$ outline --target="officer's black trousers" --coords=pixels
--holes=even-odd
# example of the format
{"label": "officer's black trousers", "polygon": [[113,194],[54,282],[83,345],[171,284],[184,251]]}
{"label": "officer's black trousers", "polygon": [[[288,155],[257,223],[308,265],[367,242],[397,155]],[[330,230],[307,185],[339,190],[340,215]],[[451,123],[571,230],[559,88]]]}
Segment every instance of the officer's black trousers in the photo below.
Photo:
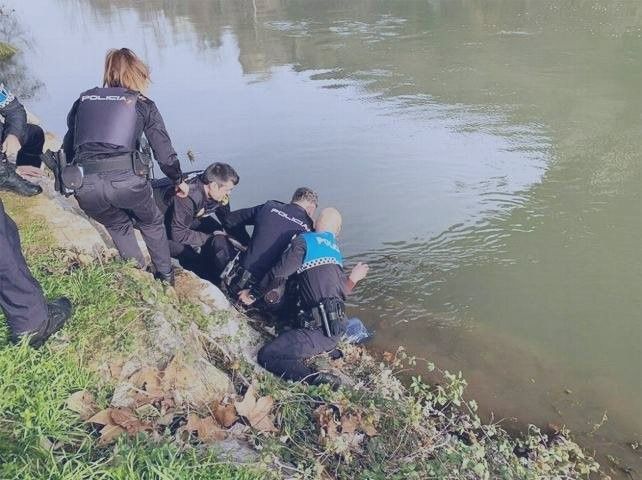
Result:
{"label": "officer's black trousers", "polygon": [[25,165],[33,166],[39,168],[41,165],[41,161],[40,157],[43,152],[45,137],[42,128],[36,125],[27,124],[21,139],[21,148],[17,156],[16,165],[20,166]]}
{"label": "officer's black trousers", "polygon": [[321,329],[295,329],[283,333],[262,347],[258,353],[258,363],[272,373],[285,379],[297,381],[316,374],[316,370],[306,363],[312,357],[328,352],[333,358],[337,358],[341,355],[336,349],[340,336],[329,337],[325,336]]}
{"label": "officer's black trousers", "polygon": [[[16,161],[16,165],[21,166],[28,165],[40,168],[41,164],[41,160],[40,157],[43,152],[45,137],[44,132],[40,126],[31,124],[27,124],[21,135],[19,137],[21,148],[18,153]],[[4,141],[6,132],[6,129],[2,135],[2,141]],[[2,130],[2,126],[0,123],[0,130]]]}
{"label": "officer's black trousers", "polygon": [[5,212],[2,202],[0,200],[0,307],[5,314],[12,337],[16,337],[21,334],[37,330],[43,326],[47,318],[47,305],[40,286],[30,273],[21,251],[19,234],[15,223]]}
{"label": "officer's black trousers", "polygon": [[220,276],[222,272],[235,255],[236,251],[225,235],[212,235],[208,241],[200,248],[200,252],[198,253],[190,247],[178,244],[175,242],[170,241],[170,248],[172,255],[178,259],[182,267],[193,272],[200,277],[215,284],[220,283]]}
{"label": "officer's black trousers", "polygon": [[80,206],[86,214],[105,226],[123,259],[135,259],[141,267],[145,267],[145,261],[134,234],[134,219],[144,239],[156,271],[162,274],[169,274],[171,270],[170,252],[163,218],[153,198],[151,185],[146,178],[137,176],[131,171],[118,171],[96,174],[89,174],[84,177],[82,187],[76,192],[76,198]]}

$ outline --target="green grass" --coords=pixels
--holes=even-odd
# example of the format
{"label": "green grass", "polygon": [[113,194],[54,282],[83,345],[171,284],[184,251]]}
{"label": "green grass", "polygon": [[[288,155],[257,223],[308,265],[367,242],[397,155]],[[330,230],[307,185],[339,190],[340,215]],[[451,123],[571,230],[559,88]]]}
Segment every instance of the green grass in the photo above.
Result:
{"label": "green grass", "polygon": [[[4,320],[0,314],[0,449],[0,479],[106,479],[110,480],[193,479],[236,479],[243,480],[268,478],[266,473],[252,466],[236,465],[226,461],[214,451],[174,445],[166,438],[159,441],[142,436],[121,438],[115,446],[99,447],[97,443],[98,436],[72,412],[65,408],[65,402],[72,393],[86,388],[95,394],[99,406],[106,407],[112,394],[112,386],[99,378],[88,366],[100,359],[126,354],[136,346],[147,319],[159,305],[174,303],[153,280],[127,264],[117,261],[88,262],[77,255],[59,248],[42,218],[32,216],[25,207],[26,203],[14,197],[2,195],[5,206],[19,225],[23,248],[32,272],[41,284],[48,299],[64,295],[71,299],[75,309],[73,317],[62,331],[63,342],[51,341],[39,350],[30,349],[25,342],[19,345],[9,345]],[[186,303],[175,308],[193,312],[193,307]]]}

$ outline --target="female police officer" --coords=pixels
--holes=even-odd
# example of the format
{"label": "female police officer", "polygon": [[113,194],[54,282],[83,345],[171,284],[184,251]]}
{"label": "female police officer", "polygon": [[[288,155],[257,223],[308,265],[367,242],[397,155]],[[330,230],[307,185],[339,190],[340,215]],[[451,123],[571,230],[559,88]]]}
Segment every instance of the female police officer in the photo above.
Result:
{"label": "female police officer", "polygon": [[144,133],[164,174],[175,183],[178,195],[187,196],[189,186],[184,182],[179,162],[160,114],[154,102],[145,96],[150,80],[148,67],[129,49],[122,48],[107,52],[102,88],[94,88],[82,93],[67,116],[68,130],[63,143],[65,153],[82,172],[82,184],[75,193],[79,204],[86,214],[104,225],[111,236],[122,258],[135,259],[142,269],[145,262],[134,235],[133,219],[141,231],[154,265],[156,278],[173,284],[173,275],[167,238],[162,216],[154,202],[146,168],[140,161],[139,151],[141,135]]}

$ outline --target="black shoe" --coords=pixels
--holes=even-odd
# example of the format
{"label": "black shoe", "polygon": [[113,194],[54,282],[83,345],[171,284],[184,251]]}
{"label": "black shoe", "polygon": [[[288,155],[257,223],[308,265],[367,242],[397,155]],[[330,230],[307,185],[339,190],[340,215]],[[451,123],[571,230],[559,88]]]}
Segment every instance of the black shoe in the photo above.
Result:
{"label": "black shoe", "polygon": [[337,376],[333,374],[325,372],[319,372],[307,380],[309,384],[314,385],[328,384],[333,390],[337,390],[342,384],[341,379]]}
{"label": "black shoe", "polygon": [[7,161],[0,161],[0,190],[5,190],[24,196],[32,196],[40,194],[43,191],[41,187],[28,181],[17,174],[15,165]]}
{"label": "black shoe", "polygon": [[159,272],[155,272],[154,274],[154,278],[158,280],[162,283],[171,286],[175,286],[175,276],[174,269],[173,269],[167,274],[163,274]]}
{"label": "black shoe", "polygon": [[29,342],[32,347],[37,348],[41,347],[49,337],[61,329],[64,324],[71,316],[73,308],[71,302],[65,297],[61,297],[47,304],[48,310],[48,317],[45,325],[31,336]]}

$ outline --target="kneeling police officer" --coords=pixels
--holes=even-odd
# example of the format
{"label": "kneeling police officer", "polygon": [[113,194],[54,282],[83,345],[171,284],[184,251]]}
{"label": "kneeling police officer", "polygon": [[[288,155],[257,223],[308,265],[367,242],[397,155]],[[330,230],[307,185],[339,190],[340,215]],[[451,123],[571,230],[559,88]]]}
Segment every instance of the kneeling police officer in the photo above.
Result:
{"label": "kneeling police officer", "polygon": [[243,290],[252,288],[260,283],[267,272],[276,264],[294,236],[303,232],[310,232],[314,226],[312,218],[318,204],[318,195],[308,187],[301,187],[295,191],[289,204],[273,200],[261,205],[232,212],[223,220],[226,230],[236,229],[250,225],[254,226],[253,232],[246,251],[239,254],[233,263],[229,265],[223,276],[223,281],[229,294],[234,298]]}
{"label": "kneeling police officer", "polygon": [[[229,200],[232,191],[239,181],[239,175],[230,165],[217,162],[207,167],[203,172],[188,180],[189,192],[187,197],[177,197],[172,187],[161,192],[155,188],[154,192],[161,209],[165,211],[165,222],[170,243],[170,255],[178,259],[183,267],[193,271],[203,278],[216,283],[221,273],[236,252],[233,245],[248,240],[247,232],[243,230],[236,233],[240,238],[236,239],[230,238],[222,225],[230,213]],[[229,232],[232,236],[236,232]]]}
{"label": "kneeling police officer", "polygon": [[278,302],[284,283],[295,273],[300,295],[300,312],[294,324],[297,328],[285,332],[262,347],[258,354],[258,363],[274,374],[290,380],[305,380],[310,383],[326,383],[337,384],[338,379],[332,375],[318,372],[306,363],[308,359],[322,353],[338,356],[336,349],[339,340],[346,335],[351,342],[358,343],[370,336],[360,320],[346,318],[344,301],[357,283],[367,276],[369,266],[359,262],[348,275],[344,272],[342,255],[335,239],[341,228],[341,216],[335,208],[326,208],[321,213],[316,223],[316,231],[297,236],[281,259],[267,275],[263,287],[241,292],[240,298],[247,306],[262,296],[267,303]]}

